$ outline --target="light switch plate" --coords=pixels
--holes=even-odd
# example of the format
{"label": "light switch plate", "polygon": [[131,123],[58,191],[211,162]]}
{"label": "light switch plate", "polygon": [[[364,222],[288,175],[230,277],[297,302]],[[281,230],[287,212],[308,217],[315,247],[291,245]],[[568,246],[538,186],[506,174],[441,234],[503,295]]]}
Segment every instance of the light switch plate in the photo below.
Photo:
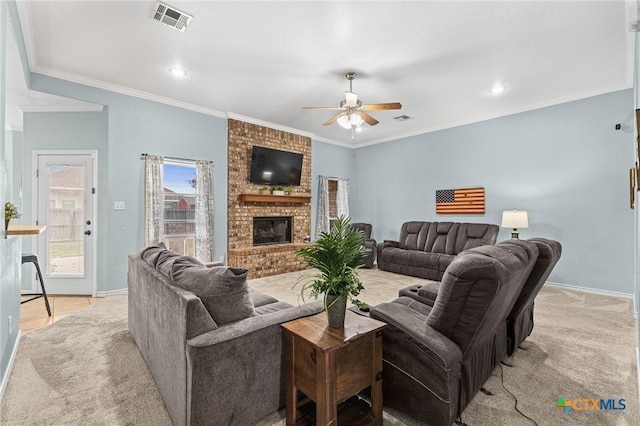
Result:
{"label": "light switch plate", "polygon": [[114,204],[114,210],[125,210],[125,202],[123,201],[115,201]]}

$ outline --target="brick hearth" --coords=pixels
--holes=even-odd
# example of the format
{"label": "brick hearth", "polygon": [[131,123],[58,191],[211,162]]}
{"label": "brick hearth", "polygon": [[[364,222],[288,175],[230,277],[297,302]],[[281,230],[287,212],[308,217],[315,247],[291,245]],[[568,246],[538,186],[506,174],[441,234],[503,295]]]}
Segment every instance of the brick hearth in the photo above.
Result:
{"label": "brick hearth", "polygon": [[[244,267],[250,269],[249,278],[255,278],[306,269],[306,264],[295,255],[295,250],[303,246],[304,237],[311,235],[311,203],[271,202],[246,202],[238,200],[241,194],[260,194],[262,186],[249,182],[249,178],[252,148],[254,145],[303,154],[301,185],[294,188],[293,196],[310,196],[311,188],[311,138],[235,120],[228,119],[228,265],[238,267]],[[253,217],[288,216],[293,217],[292,243],[259,246],[253,247]]]}

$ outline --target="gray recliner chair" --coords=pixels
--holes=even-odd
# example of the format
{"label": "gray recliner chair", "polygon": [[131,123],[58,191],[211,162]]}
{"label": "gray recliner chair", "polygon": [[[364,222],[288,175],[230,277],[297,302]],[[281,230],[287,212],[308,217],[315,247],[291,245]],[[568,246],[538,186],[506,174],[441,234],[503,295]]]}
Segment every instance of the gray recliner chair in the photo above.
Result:
{"label": "gray recliner chair", "polygon": [[368,255],[363,259],[364,267],[369,269],[372,268],[375,260],[377,245],[376,240],[371,238],[372,229],[372,225],[367,223],[351,223],[351,226],[360,230],[363,232],[363,246],[369,250]]}
{"label": "gray recliner chair", "polygon": [[385,322],[389,325],[383,331],[383,385],[384,403],[431,425],[451,425],[462,412],[493,371],[495,364],[495,336],[498,328],[511,310],[538,256],[537,245],[524,241],[519,245],[501,244],[470,249],[457,256],[445,270],[435,304],[431,307],[409,297],[401,297],[390,303],[385,303],[372,308],[371,317]]}
{"label": "gray recliner chair", "polygon": [[497,360],[501,362],[504,358],[512,356],[515,351],[532,332],[534,324],[534,299],[542,288],[561,256],[562,248],[560,243],[553,240],[541,238],[532,238],[527,240],[534,243],[538,248],[539,254],[535,264],[503,326],[499,330],[496,341],[496,352]]}

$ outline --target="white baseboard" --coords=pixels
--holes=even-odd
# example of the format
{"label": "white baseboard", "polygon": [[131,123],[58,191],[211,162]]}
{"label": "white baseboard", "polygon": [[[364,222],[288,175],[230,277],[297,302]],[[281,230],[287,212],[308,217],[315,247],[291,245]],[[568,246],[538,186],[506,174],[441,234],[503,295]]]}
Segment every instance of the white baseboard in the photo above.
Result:
{"label": "white baseboard", "polygon": [[589,288],[578,286],[566,284],[556,283],[550,282],[546,282],[545,285],[562,288],[589,293],[607,296],[617,297],[622,298],[629,299],[633,300],[633,294],[611,291],[596,289]]}
{"label": "white baseboard", "polygon": [[105,297],[117,295],[123,295],[128,293],[128,289],[124,287],[124,289],[113,290],[107,291],[97,291],[95,297]]}
{"label": "white baseboard", "polygon": [[8,363],[6,373],[2,380],[0,384],[0,403],[1,401],[8,382],[17,353],[18,347],[20,343],[21,339],[21,330],[18,330],[17,338]]}

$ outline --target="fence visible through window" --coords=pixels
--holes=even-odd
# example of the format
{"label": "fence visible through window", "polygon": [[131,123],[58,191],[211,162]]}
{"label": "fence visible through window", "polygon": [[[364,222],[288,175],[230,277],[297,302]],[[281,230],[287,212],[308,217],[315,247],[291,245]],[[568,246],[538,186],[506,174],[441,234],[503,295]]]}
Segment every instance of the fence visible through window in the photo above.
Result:
{"label": "fence visible through window", "polygon": [[196,172],[195,163],[165,161],[163,168],[164,202],[164,230],[165,240],[169,249],[183,255],[195,256],[195,211],[196,207],[195,186],[195,180]]}

